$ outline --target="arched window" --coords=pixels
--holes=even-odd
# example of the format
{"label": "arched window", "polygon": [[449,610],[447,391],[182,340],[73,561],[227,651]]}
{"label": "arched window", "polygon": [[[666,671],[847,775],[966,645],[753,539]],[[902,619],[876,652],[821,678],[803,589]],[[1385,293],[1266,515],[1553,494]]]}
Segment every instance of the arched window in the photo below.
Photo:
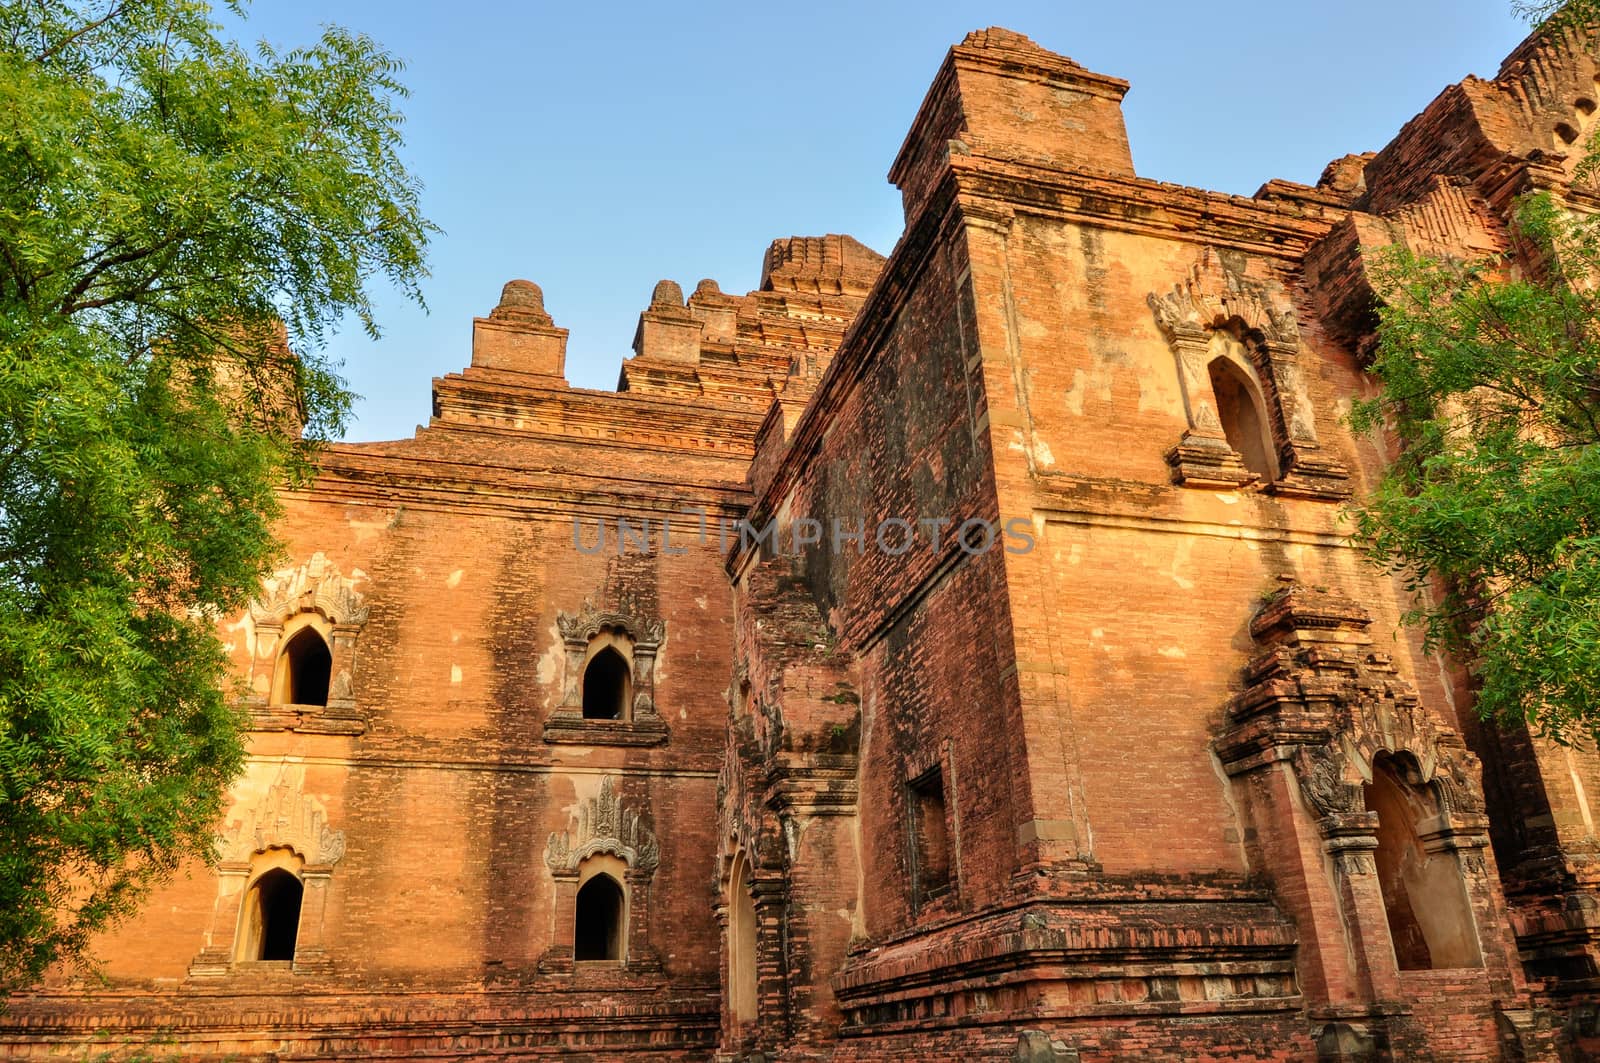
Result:
{"label": "arched window", "polygon": [[1437,801],[1415,778],[1418,772],[1410,758],[1383,754],[1373,760],[1373,781],[1363,788],[1367,808],[1378,813],[1377,846],[1374,856],[1398,966],[1403,970],[1469,967],[1480,966],[1482,961],[1457,857],[1450,851],[1428,853],[1419,836],[1418,824],[1438,814]]}
{"label": "arched window", "polygon": [[273,868],[260,875],[251,885],[244,897],[236,940],[235,959],[241,961],[293,961],[298,934],[303,891],[301,880],[293,873],[283,868]]}
{"label": "arched window", "polygon": [[757,1020],[757,966],[756,959],[757,939],[756,916],[750,887],[749,866],[744,854],[740,853],[736,859],[729,885],[729,982],[728,991],[729,1005],[736,1021],[743,1023]]}
{"label": "arched window", "polygon": [[585,882],[577,892],[573,956],[576,961],[621,961],[624,957],[625,929],[625,898],[621,885],[608,874],[598,873]]}
{"label": "arched window", "polygon": [[628,709],[631,698],[631,671],[626,660],[613,646],[606,645],[593,655],[584,669],[582,684],[582,715],[584,719],[623,720],[629,717]]}
{"label": "arched window", "polygon": [[1209,374],[1220,420],[1229,446],[1240,456],[1245,467],[1265,481],[1275,479],[1270,439],[1254,387],[1243,372],[1229,358],[1219,357],[1209,363]]}
{"label": "arched window", "polygon": [[328,701],[332,662],[331,652],[321,633],[315,627],[305,626],[289,638],[280,652],[274,679],[274,704],[326,706]]}

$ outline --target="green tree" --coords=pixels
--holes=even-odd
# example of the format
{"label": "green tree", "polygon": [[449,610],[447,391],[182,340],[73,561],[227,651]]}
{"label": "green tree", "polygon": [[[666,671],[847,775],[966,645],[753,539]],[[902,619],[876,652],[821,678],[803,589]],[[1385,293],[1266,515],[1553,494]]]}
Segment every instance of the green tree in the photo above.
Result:
{"label": "green tree", "polygon": [[[1600,221],[1568,210],[1549,192],[1526,195],[1517,204],[1512,223],[1522,245],[1517,253],[1462,263],[1428,259],[1391,249],[1377,273],[1383,304],[1373,371],[1384,383],[1380,397],[1357,405],[1351,418],[1357,430],[1394,432],[1400,452],[1373,495],[1354,509],[1357,540],[1377,562],[1402,575],[1418,602],[1406,619],[1421,626],[1430,646],[1452,650],[1473,669],[1480,715],[1504,723],[1528,723],[1536,733],[1564,742],[1600,738],[1600,288]],[[1546,31],[1594,23],[1600,0],[1520,5]],[[1593,154],[1580,167],[1580,178],[1592,178]]]}
{"label": "green tree", "polygon": [[1600,0],[1514,0],[1512,10],[1542,30],[1564,28],[1568,26],[1593,22],[1600,13]]}
{"label": "green tree", "polygon": [[[231,43],[200,0],[34,1],[0,5],[0,993],[34,980],[54,961],[82,959],[88,936],[124,915],[185,857],[210,857],[225,788],[242,766],[242,721],[233,709],[216,620],[241,608],[277,557],[275,490],[308,475],[317,444],[338,431],[351,399],[318,348],[325,332],[351,313],[375,336],[370,290],[385,280],[419,302],[430,226],[418,211],[418,186],[400,161],[399,64],[365,36],[330,28],[314,46],[285,53]],[[287,420],[304,420],[305,436],[285,430]]]}

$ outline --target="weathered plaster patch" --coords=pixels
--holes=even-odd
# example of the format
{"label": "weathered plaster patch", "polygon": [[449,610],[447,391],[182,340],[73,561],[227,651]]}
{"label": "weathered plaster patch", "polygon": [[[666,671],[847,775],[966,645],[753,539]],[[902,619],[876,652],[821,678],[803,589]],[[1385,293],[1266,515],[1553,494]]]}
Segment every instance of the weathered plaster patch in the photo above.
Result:
{"label": "weathered plaster patch", "polygon": [[1577,801],[1578,810],[1583,821],[1586,833],[1592,837],[1595,835],[1595,825],[1587,793],[1581,777],[1581,772],[1570,747],[1563,750]]}
{"label": "weathered plaster patch", "polygon": [[[1209,759],[1214,772],[1222,786],[1222,795],[1232,826],[1232,838],[1236,841],[1241,868],[1249,868],[1249,858],[1245,838],[1244,819],[1238,806],[1232,782],[1214,748],[1208,747]],[[1223,838],[1227,839],[1229,835],[1226,831]]]}
{"label": "weathered plaster patch", "polygon": [[1065,397],[1066,405],[1069,412],[1076,416],[1082,416],[1084,411],[1083,406],[1088,377],[1082,369],[1074,370],[1073,382]]}
{"label": "weathered plaster patch", "polygon": [[256,656],[257,650],[257,640],[254,619],[247,608],[238,621],[225,627],[225,632],[240,632],[243,636],[246,652],[252,657]]}
{"label": "weathered plaster patch", "polygon": [[372,539],[384,532],[392,525],[393,517],[389,516],[382,519],[369,521],[352,518],[347,518],[347,523],[352,532],[356,543],[363,543]]}
{"label": "weathered plaster patch", "polygon": [[1080,369],[1074,370],[1072,386],[1066,394],[1065,399],[1068,411],[1077,416],[1084,415],[1085,400],[1091,396],[1103,403],[1111,403],[1113,399],[1113,378],[1116,371],[1112,365],[1101,362],[1091,373]]}
{"label": "weathered plaster patch", "polygon": [[1189,571],[1194,544],[1194,540],[1186,539],[1180,542],[1175,552],[1172,563],[1168,570],[1168,574],[1175,584],[1183,590],[1191,590],[1195,585],[1193,581],[1180,574],[1180,570]]}
{"label": "weathered plaster patch", "polygon": [[548,640],[548,647],[538,658],[536,664],[536,674],[539,685],[545,692],[543,706],[549,709],[551,702],[551,693],[556,689],[559,674],[565,659],[565,646],[558,627],[553,623],[547,630]]}

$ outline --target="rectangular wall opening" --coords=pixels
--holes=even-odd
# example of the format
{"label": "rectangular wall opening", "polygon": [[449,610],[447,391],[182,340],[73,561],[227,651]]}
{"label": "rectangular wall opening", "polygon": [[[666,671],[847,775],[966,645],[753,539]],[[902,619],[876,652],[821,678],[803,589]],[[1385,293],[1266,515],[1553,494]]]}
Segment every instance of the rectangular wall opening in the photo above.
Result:
{"label": "rectangular wall opening", "polygon": [[936,766],[911,781],[908,787],[908,800],[912,847],[912,873],[915,890],[915,903],[920,905],[949,891],[952,881],[953,858],[942,769]]}

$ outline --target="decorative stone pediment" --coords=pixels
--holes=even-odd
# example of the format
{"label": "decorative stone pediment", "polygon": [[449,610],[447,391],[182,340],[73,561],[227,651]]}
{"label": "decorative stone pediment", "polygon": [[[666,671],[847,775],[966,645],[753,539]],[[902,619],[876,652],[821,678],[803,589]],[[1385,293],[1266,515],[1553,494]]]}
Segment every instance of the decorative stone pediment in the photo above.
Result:
{"label": "decorative stone pediment", "polygon": [[627,806],[618,793],[613,776],[603,777],[598,795],[585,801],[580,808],[577,829],[551,833],[545,858],[548,867],[556,874],[575,874],[583,860],[597,854],[608,854],[623,860],[631,870],[652,874],[659,862],[659,846],[655,835],[644,822],[640,812]]}
{"label": "decorative stone pediment", "polygon": [[[557,627],[565,648],[565,668],[562,700],[545,722],[544,737],[547,742],[589,745],[656,745],[668,740],[668,727],[656,709],[654,683],[655,661],[665,634],[665,620],[646,614],[635,602],[625,599],[614,609],[599,609],[587,598],[577,613],[557,612]],[[592,642],[606,633],[627,637],[622,653],[629,660],[633,697],[625,718],[620,720],[583,719],[581,681]]]}
{"label": "decorative stone pediment", "polygon": [[345,853],[345,832],[333,830],[321,805],[315,798],[304,793],[304,766],[287,763],[281,766],[274,780],[261,797],[229,823],[221,838],[221,857],[226,862],[247,862],[253,854],[272,848],[291,848],[310,865],[329,866],[337,863]]}
{"label": "decorative stone pediment", "polygon": [[[357,705],[358,658],[357,642],[370,611],[365,597],[356,587],[365,577],[358,571],[347,577],[323,552],[316,552],[299,567],[282,569],[263,580],[262,591],[249,605],[247,619],[241,622],[252,631],[253,648],[249,692],[243,701],[251,714],[251,729],[356,735],[364,732],[367,724]],[[297,624],[309,619],[327,643],[330,654],[330,687],[325,705],[317,707],[288,705],[282,691],[273,693],[279,674],[279,657],[284,647],[285,625],[298,616]]]}
{"label": "decorative stone pediment", "polygon": [[251,616],[258,623],[280,623],[296,613],[311,610],[322,612],[333,624],[361,625],[367,620],[369,611],[363,595],[355,590],[356,580],[343,576],[336,565],[320,551],[298,568],[280,570],[263,581],[263,591],[250,605]]}
{"label": "decorative stone pediment", "polygon": [[[1195,265],[1169,290],[1146,296],[1157,324],[1174,352],[1187,421],[1186,431],[1166,453],[1176,483],[1197,487],[1236,489],[1257,484],[1272,494],[1328,500],[1348,498],[1348,469],[1319,448],[1312,399],[1298,365],[1300,334],[1286,291],[1274,282],[1247,279],[1239,265],[1230,265],[1227,254],[1205,247]],[[1226,438],[1209,369],[1218,358],[1227,360],[1246,377],[1260,404],[1259,415],[1270,431],[1275,470],[1248,467]]]}
{"label": "decorative stone pediment", "polygon": [[1162,330],[1171,338],[1186,335],[1199,335],[1237,319],[1247,331],[1258,332],[1266,342],[1297,346],[1299,342],[1298,328],[1292,311],[1275,309],[1271,304],[1267,285],[1248,281],[1223,267],[1219,255],[1210,248],[1204,248],[1199,261],[1171,291],[1163,294],[1150,293],[1148,301]]}
{"label": "decorative stone pediment", "polygon": [[1270,759],[1288,757],[1294,765],[1304,795],[1320,817],[1347,816],[1365,811],[1361,787],[1373,779],[1374,763],[1380,754],[1405,753],[1416,763],[1419,784],[1431,785],[1445,814],[1478,815],[1485,809],[1475,758],[1462,739],[1422,703],[1413,685],[1401,675],[1388,655],[1374,651],[1368,630],[1372,618],[1356,601],[1290,581],[1272,596],[1251,622],[1251,633],[1264,650],[1246,667],[1246,689],[1228,703],[1230,726],[1217,748],[1230,772],[1242,771]]}
{"label": "decorative stone pediment", "polygon": [[557,612],[557,624],[562,638],[569,643],[585,644],[603,630],[624,631],[633,638],[638,646],[653,647],[658,646],[664,636],[664,622],[658,618],[648,618],[637,615],[634,611],[610,611],[597,609],[590,600],[585,600],[582,609],[575,614]]}

